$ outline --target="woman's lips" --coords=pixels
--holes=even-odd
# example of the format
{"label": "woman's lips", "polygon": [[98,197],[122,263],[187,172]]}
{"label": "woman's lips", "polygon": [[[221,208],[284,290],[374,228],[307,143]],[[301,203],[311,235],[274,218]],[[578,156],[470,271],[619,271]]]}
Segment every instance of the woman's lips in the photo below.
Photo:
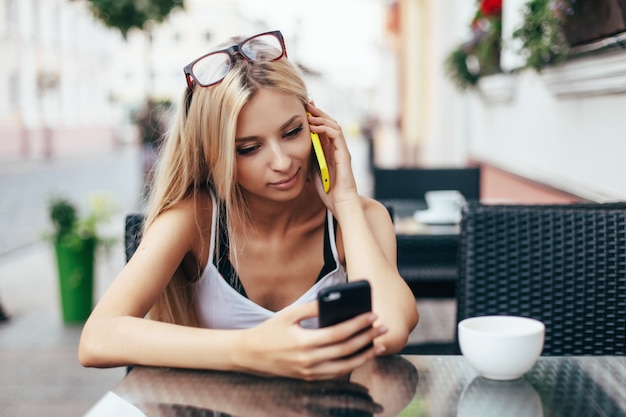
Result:
{"label": "woman's lips", "polygon": [[296,184],[300,172],[300,168],[292,177],[279,181],[269,184],[273,187],[281,189],[288,189],[292,187]]}

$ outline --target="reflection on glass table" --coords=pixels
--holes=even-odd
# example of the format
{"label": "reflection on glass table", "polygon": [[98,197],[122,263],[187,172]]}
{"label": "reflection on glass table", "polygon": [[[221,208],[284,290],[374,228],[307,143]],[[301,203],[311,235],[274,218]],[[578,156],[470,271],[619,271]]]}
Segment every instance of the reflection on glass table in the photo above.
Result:
{"label": "reflection on glass table", "polygon": [[477,377],[464,388],[459,400],[457,417],[500,417],[504,416],[511,417],[519,416],[538,417],[543,416],[543,411],[541,398],[533,386],[525,378],[512,381],[495,381]]}
{"label": "reflection on glass table", "polygon": [[103,402],[106,398],[120,399],[147,416],[224,417],[289,416],[358,416],[489,417],[493,416],[512,417],[542,416],[547,417],[626,417],[626,357],[541,357],[536,364],[521,380],[502,382],[491,381],[478,376],[462,356],[419,356],[407,355],[376,359],[354,371],[349,378],[331,381],[311,382],[279,378],[268,378],[236,373],[137,367],[110,393],[89,412],[88,417],[110,416]]}
{"label": "reflection on glass table", "polygon": [[396,416],[414,396],[418,376],[415,367],[402,357],[397,356],[371,361],[354,372],[347,379],[309,382],[284,378],[268,378],[239,373],[225,372],[197,371],[136,367],[113,392],[134,405],[147,416],[273,416],[337,416],[354,417],[377,416]]}
{"label": "reflection on glass table", "polygon": [[462,356],[405,356],[418,369],[419,381],[415,397],[399,416],[458,417],[490,417],[494,416],[519,417],[598,417],[603,416],[626,417],[626,357],[541,357],[533,368],[521,379],[513,381],[492,381],[481,377],[473,370]]}

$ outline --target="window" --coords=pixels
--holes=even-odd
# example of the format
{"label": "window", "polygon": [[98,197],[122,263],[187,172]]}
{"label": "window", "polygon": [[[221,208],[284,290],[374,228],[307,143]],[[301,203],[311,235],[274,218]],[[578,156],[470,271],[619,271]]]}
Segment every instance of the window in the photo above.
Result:
{"label": "window", "polygon": [[6,33],[5,31],[6,36],[10,36],[16,31],[17,23],[17,0],[6,0],[5,7],[5,27]]}
{"label": "window", "polygon": [[19,106],[19,74],[14,73],[9,77],[8,84],[9,82],[8,89],[8,104],[10,109],[17,109]]}
{"label": "window", "polygon": [[571,46],[577,46],[594,42],[626,31],[626,2],[619,0],[598,0],[588,1],[575,2],[572,7],[573,14],[567,18],[563,27],[564,33],[568,41]]}

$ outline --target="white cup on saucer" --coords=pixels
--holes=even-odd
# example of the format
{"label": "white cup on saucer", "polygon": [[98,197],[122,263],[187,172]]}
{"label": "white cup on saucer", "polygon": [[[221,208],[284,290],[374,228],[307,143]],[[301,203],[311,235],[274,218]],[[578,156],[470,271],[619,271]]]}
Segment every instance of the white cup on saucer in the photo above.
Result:
{"label": "white cup on saucer", "polygon": [[458,214],[465,203],[465,200],[462,194],[456,190],[436,190],[434,191],[429,191],[425,193],[425,198],[429,212],[437,213],[443,215],[447,215]]}
{"label": "white cup on saucer", "polygon": [[417,222],[425,224],[454,224],[459,222],[461,218],[461,209],[465,202],[463,195],[459,191],[453,190],[437,190],[435,191],[429,191],[425,193],[425,198],[428,208],[425,210],[420,210],[414,213],[414,217]]}

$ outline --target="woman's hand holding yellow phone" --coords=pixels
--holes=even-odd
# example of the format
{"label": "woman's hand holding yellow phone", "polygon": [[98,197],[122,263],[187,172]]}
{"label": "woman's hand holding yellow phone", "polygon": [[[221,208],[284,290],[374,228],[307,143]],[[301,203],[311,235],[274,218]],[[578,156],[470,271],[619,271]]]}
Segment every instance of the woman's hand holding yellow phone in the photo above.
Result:
{"label": "woman's hand holding yellow phone", "polygon": [[[328,168],[326,160],[320,140],[318,134],[311,131],[311,138],[313,147],[320,170],[320,174],[324,191],[326,193],[328,193],[330,186],[330,180]],[[311,113],[306,112],[308,116],[311,116]]]}

